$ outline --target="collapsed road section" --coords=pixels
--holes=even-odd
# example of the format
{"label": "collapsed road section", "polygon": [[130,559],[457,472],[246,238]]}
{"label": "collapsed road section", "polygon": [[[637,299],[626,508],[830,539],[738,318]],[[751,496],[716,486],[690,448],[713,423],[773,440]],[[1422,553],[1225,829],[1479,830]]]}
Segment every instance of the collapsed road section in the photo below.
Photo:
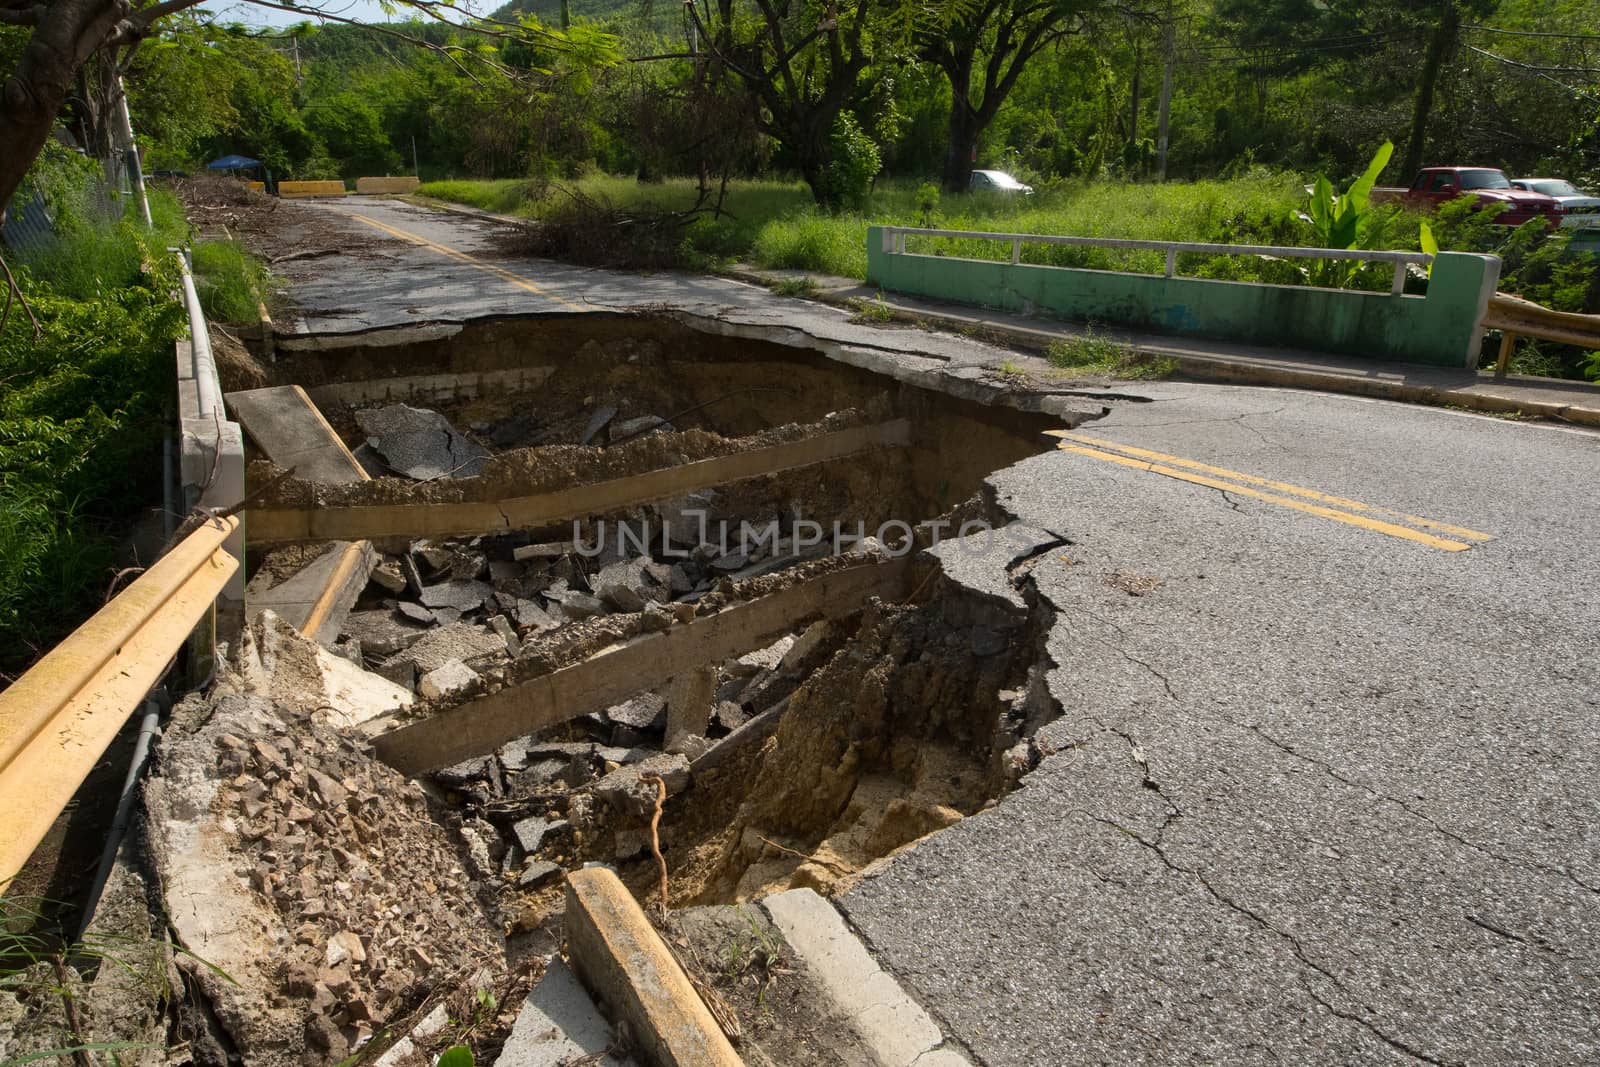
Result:
{"label": "collapsed road section", "polygon": [[[1029,410],[884,377],[804,348],[701,332],[673,318],[581,315],[276,344],[280,360],[264,366],[238,351],[224,359],[229,405],[250,435],[246,616],[212,690],[179,704],[146,793],[145,858],[132,864],[182,952],[165,956],[188,990],[179,1028],[198,1062],[303,1063],[363,1056],[418,1063],[454,1042],[496,1052],[560,938],[564,875],[596,862],[613,866],[635,898],[655,910],[731,905],[801,888],[834,895],[886,857],[994,802],[1037,762],[1031,735],[1057,713],[1044,686],[1049,611],[1030,593],[1026,561],[1060,538],[1012,525],[985,490],[985,475],[1054,445],[1042,432],[1078,422],[1090,412]],[[756,1045],[784,1019],[761,1010],[727,1036]]]}

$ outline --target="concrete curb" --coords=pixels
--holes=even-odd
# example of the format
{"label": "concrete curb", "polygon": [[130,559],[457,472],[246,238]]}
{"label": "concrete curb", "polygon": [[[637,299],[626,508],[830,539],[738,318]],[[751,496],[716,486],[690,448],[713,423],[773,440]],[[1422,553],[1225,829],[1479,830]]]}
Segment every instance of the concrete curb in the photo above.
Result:
{"label": "concrete curb", "polygon": [[609,1006],[612,1017],[627,1024],[629,1035],[646,1061],[665,1067],[743,1067],[743,1063],[683,971],[630,892],[610,868],[592,867],[570,873],[567,880],[565,921],[569,954],[574,969],[595,997]]}
{"label": "concrete curb", "polygon": [[894,977],[880,968],[832,905],[810,889],[796,889],[766,897],[761,903],[792,949],[805,963],[839,1011],[846,1015],[881,1067],[970,1067],[970,1061],[959,1051],[946,1045],[940,1026],[906,994]]}

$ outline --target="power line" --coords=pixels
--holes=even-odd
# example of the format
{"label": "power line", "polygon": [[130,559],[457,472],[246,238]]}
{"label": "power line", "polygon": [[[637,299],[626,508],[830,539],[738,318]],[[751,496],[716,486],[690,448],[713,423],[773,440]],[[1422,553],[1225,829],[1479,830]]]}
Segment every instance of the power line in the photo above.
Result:
{"label": "power line", "polygon": [[1517,30],[1513,30],[1474,24],[1466,24],[1462,28],[1474,31],[1513,36],[1555,38],[1574,40],[1587,40],[1600,41],[1600,34],[1578,34]]}
{"label": "power line", "polygon": [[1592,93],[1561,81],[1544,72],[1543,68],[1524,63],[1501,56],[1470,44],[1464,46],[1474,52],[1496,61],[1528,72],[1533,76],[1549,81],[1558,86],[1579,97],[1590,100],[1600,99]]}

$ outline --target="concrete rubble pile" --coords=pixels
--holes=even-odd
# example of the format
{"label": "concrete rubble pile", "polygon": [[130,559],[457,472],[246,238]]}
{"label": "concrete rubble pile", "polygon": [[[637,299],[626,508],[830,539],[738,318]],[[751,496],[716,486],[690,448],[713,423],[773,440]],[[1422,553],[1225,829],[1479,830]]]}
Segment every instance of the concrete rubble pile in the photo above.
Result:
{"label": "concrete rubble pile", "polygon": [[468,690],[483,672],[517,659],[525,643],[570,623],[616,615],[641,614],[644,630],[664,629],[720,584],[770,573],[824,555],[828,545],[797,545],[791,535],[747,545],[698,542],[698,522],[683,518],[712,503],[710,492],[665,505],[633,519],[634,536],[605,525],[575,541],[531,541],[525,534],[481,537],[463,541],[415,541],[403,552],[385,555],[374,570],[367,591],[344,621],[334,650],[395,683],[434,701]]}
{"label": "concrete rubble pile", "polygon": [[[361,740],[331,726],[326,712],[275,699],[250,666],[224,672],[209,699],[192,697],[177,709],[145,793],[152,862],[177,941],[189,954],[178,959],[209,1005],[218,1043],[252,1065],[337,1063],[382,1029],[417,1014],[426,1002],[461,989],[492,986],[506,971],[501,921],[485,888],[468,873],[459,842],[438,820],[423,789],[372,758]],[[271,617],[245,637],[241,660],[273,625]],[[303,640],[302,658],[315,657],[315,643]]]}

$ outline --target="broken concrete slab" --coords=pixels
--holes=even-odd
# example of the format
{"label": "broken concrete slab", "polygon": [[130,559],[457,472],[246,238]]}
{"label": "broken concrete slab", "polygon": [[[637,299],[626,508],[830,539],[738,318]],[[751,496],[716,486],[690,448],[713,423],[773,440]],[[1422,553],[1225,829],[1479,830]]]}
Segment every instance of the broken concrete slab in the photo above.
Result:
{"label": "broken concrete slab", "polygon": [[713,708],[713,697],[718,681],[718,672],[714,667],[700,666],[683,672],[674,678],[668,695],[665,737],[669,745],[684,736],[703,737],[709,724]]}
{"label": "broken concrete slab", "polygon": [[487,624],[505,643],[507,653],[514,658],[520,654],[521,642],[515,630],[508,619],[503,615],[495,615],[487,620]]}
{"label": "broken concrete slab", "polygon": [[340,484],[369,480],[367,472],[347,448],[299,385],[262,388],[225,394],[224,401],[245,431],[266,456],[280,469],[294,468],[296,479],[325,484]]}
{"label": "broken concrete slab", "polygon": [[405,592],[407,585],[407,580],[398,563],[392,562],[384,562],[375,567],[369,578],[372,583],[376,584],[389,592],[397,594]]}
{"label": "broken concrete slab", "polygon": [[385,666],[401,661],[413,663],[418,671],[423,674],[436,669],[453,659],[460,660],[470,666],[482,658],[505,656],[504,640],[486,627],[460,622],[432,629],[404,651],[385,661]]}
{"label": "broken concrete slab", "polygon": [[414,699],[410,690],[368,671],[307,638],[270,610],[262,612],[242,633],[238,658],[242,682],[248,691],[270,696],[277,704],[321,716],[336,727],[351,727],[410,705]]}
{"label": "broken concrete slab", "polygon": [[645,415],[612,422],[608,430],[611,443],[618,443],[653,432],[674,430],[673,425],[665,419],[656,415]]}
{"label": "broken concrete slab", "polygon": [[594,1067],[634,1067],[634,1060],[616,1058],[607,1051],[616,1045],[610,1027],[566,963],[558,957],[551,961],[544,975],[525,1000],[496,1062],[501,1067],[563,1067],[576,1062],[593,1063]]}
{"label": "broken concrete slab", "polygon": [[418,681],[418,689],[422,696],[431,699],[440,699],[466,689],[479,680],[479,675],[458,659],[452,659],[421,676]]}
{"label": "broken concrete slab", "polygon": [[362,593],[377,562],[377,556],[370,541],[340,542],[331,543],[326,551],[291,577],[274,585],[269,585],[271,574],[262,569],[246,588],[246,618],[252,618],[262,610],[270,610],[302,632],[326,644],[332,644],[339,636],[342,623]]}
{"label": "broken concrete slab", "polygon": [[491,453],[460,434],[445,417],[434,411],[397,404],[381,408],[356,411],[355,418],[371,445],[397,473],[420,481],[444,477],[471,477],[480,474]]}
{"label": "broken concrete slab", "polygon": [[659,778],[665,783],[668,798],[688,788],[691,778],[689,759],[677,754],[663,753],[633,764],[611,771],[592,786],[594,795],[620,813],[641,817],[653,811],[658,794],[655,784],[643,780]]}
{"label": "broken concrete slab", "polygon": [[381,609],[350,613],[343,622],[342,633],[353,640],[359,641],[363,651],[376,657],[385,657],[404,650],[414,643],[428,632],[428,627],[396,611]]}

